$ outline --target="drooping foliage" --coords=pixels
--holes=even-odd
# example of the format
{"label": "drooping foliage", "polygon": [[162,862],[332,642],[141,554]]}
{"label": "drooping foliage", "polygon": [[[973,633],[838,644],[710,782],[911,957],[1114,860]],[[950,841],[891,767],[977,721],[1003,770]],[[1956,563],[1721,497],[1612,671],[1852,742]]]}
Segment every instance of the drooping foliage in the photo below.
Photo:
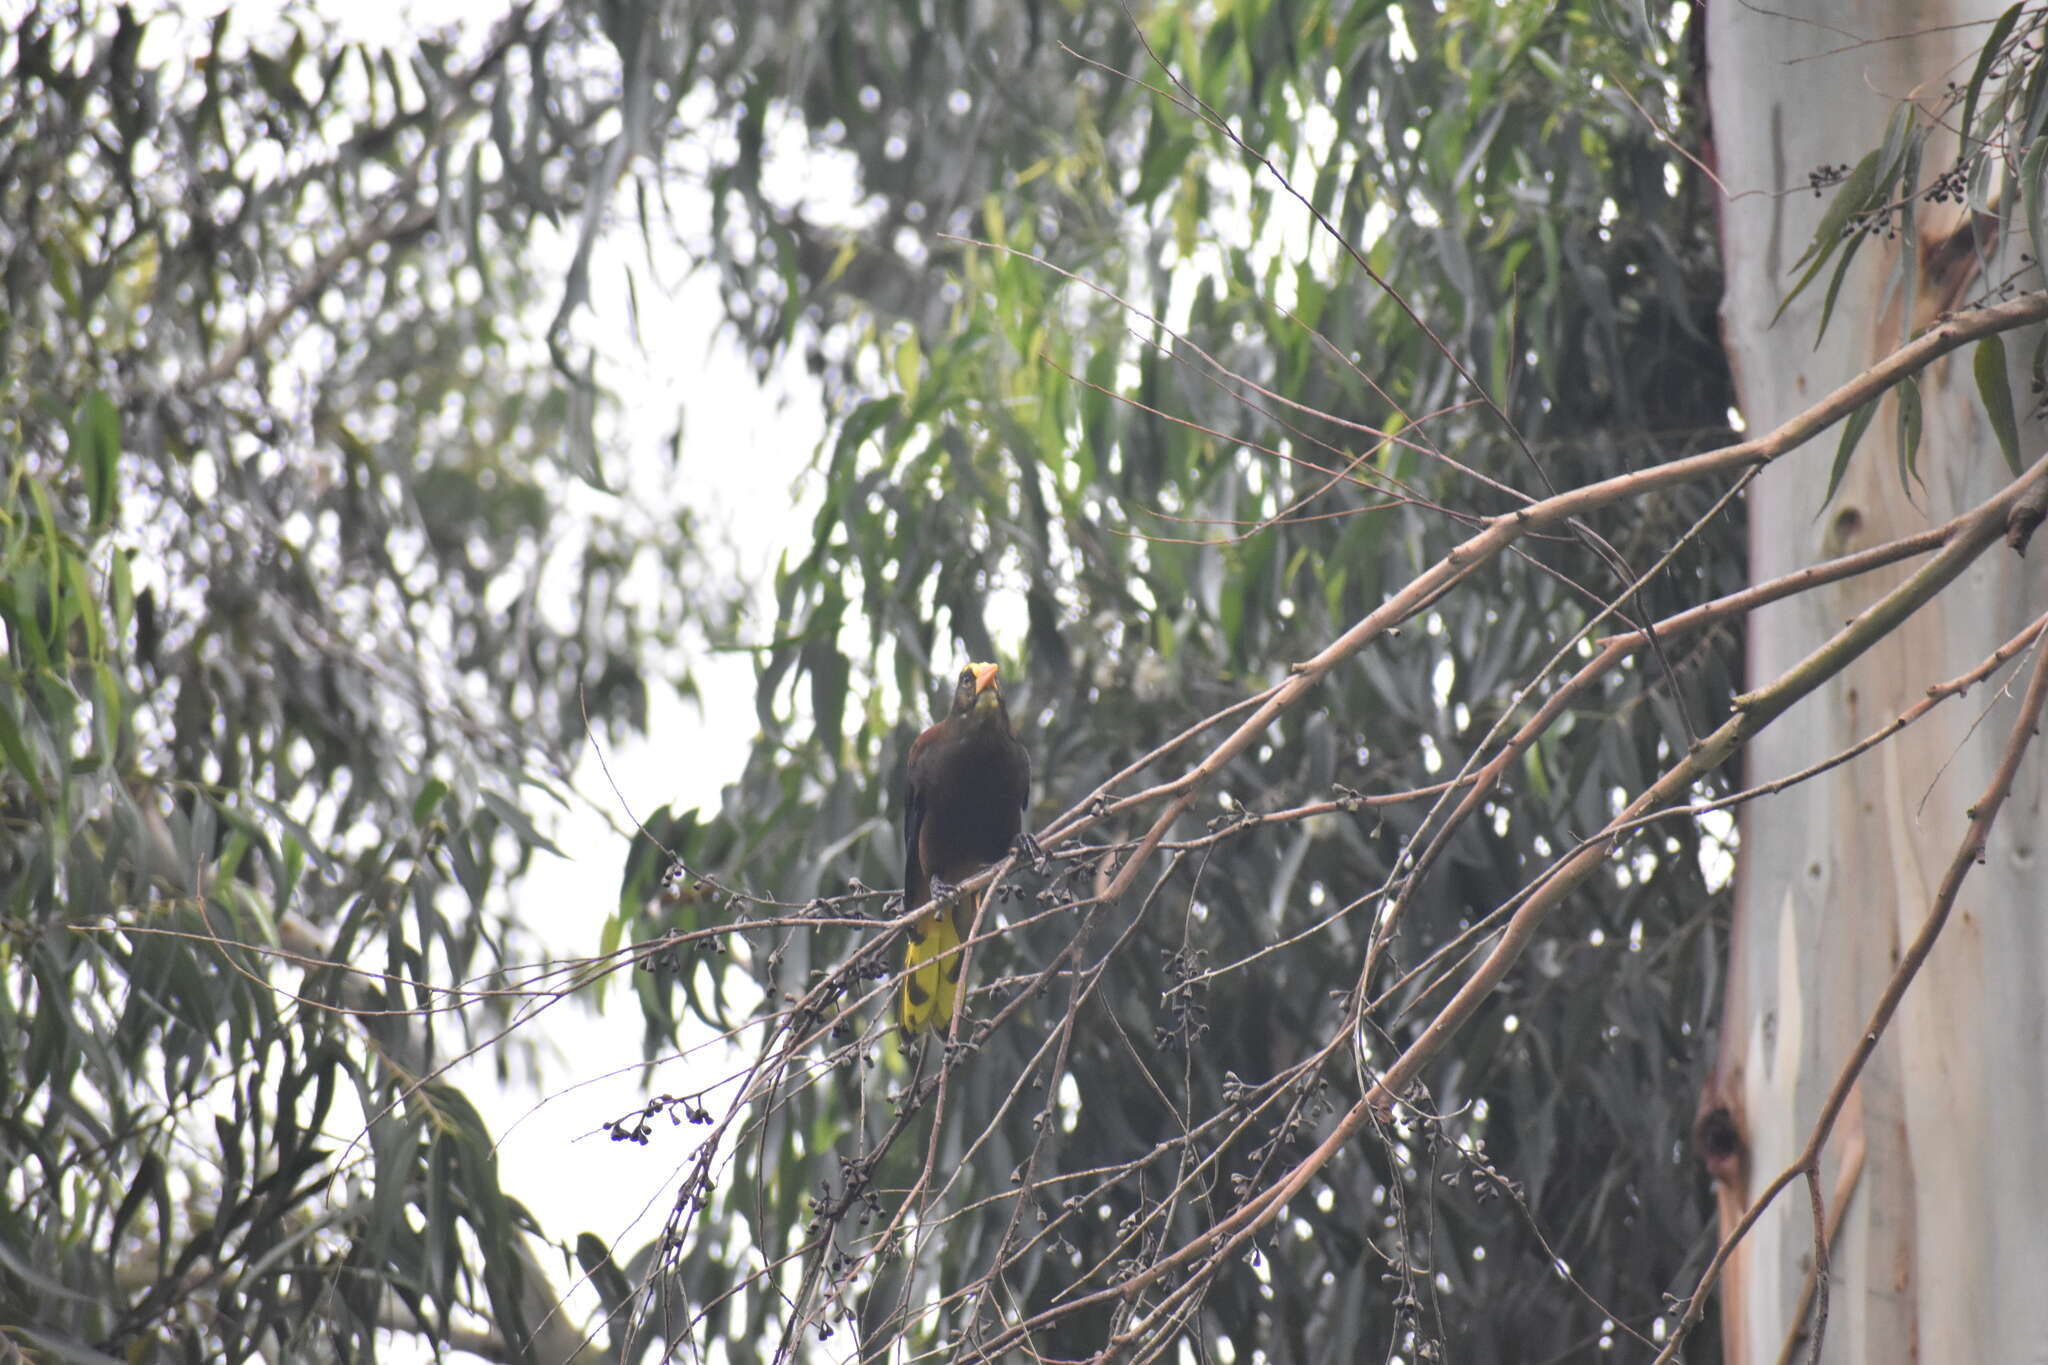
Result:
{"label": "drooping foliage", "polygon": [[[840,2],[741,7],[563,4],[394,53],[334,37],[304,13],[262,33],[103,9],[30,11],[0,46],[4,426],[0,887],[6,898],[0,1304],[51,1353],[373,1354],[380,1324],[503,1355],[565,1329],[471,1103],[434,1073],[512,1005],[444,993],[522,960],[502,908],[584,729],[629,730],[691,639],[760,641],[760,743],[720,809],[649,821],[606,945],[730,927],[730,949],[664,948],[633,979],[660,1055],[691,1016],[739,1029],[761,984],[747,1101],[677,1103],[720,1135],[656,1246],[575,1249],[613,1311],[589,1349],[766,1358],[784,1345],[843,1359],[842,1315],[870,1349],[974,1342],[1131,1274],[1254,1197],[1427,1014],[1428,957],[1491,913],[1718,715],[1739,670],[1725,634],[1647,652],[1548,735],[1425,877],[1405,861],[1438,784],[1556,685],[1543,663],[1708,510],[1711,487],[1589,518],[1433,605],[1221,771],[1121,901],[1081,907],[1154,810],[1109,804],[1191,763],[1200,741],[1109,791],[1102,823],[1011,879],[973,966],[976,1048],[906,1061],[883,1036],[886,889],[901,877],[891,797],[906,747],[961,657],[1001,657],[1036,766],[1040,826],[1172,735],[1284,677],[1487,516],[1539,494],[1713,444],[1729,410],[1705,199],[1681,148],[1693,137],[1679,10],[1568,6],[877,7]],[[1394,1127],[1347,1152],[1172,1328],[1238,1358],[1543,1358],[1585,1348],[1608,1316],[1647,1330],[1705,1223],[1688,1130],[1721,906],[1714,840],[1691,823],[1649,830],[1510,979]],[[683,511],[655,525],[575,493],[622,483],[582,311],[614,217],[718,271],[732,329],[761,359],[802,347],[835,409],[814,520],[772,584],[778,617],[737,633]],[[1740,582],[1739,525],[1720,517],[1622,608],[1641,622]],[[1137,1293],[1052,1318],[1032,1339],[1046,1356],[1089,1355],[1153,1302]],[[1415,876],[1392,956],[1359,981],[1376,915]],[[806,197],[810,165],[850,170],[855,204]],[[684,178],[710,190],[708,226],[668,197]],[[625,585],[651,561],[671,589],[650,603]]]}
{"label": "drooping foliage", "polygon": [[[679,846],[703,894],[682,904],[684,930],[831,896],[812,913],[892,915],[872,888],[899,884],[891,785],[934,697],[963,658],[1006,657],[1037,768],[1039,827],[1192,723],[1277,683],[1467,534],[1475,516],[1724,441],[1731,396],[1712,321],[1719,292],[1703,188],[1691,164],[1683,11],[1452,6],[1226,6],[1205,23],[1180,10],[941,23],[808,11],[832,56],[761,61],[729,89],[741,124],[805,110],[804,126],[880,199],[868,228],[796,250],[798,281],[913,278],[922,287],[775,292],[788,258],[726,261],[732,294],[775,303],[754,336],[812,335],[841,414],[810,539],[778,577],[778,645],[761,655],[762,740],[747,775]],[[1086,901],[1159,806],[1118,808],[1034,872],[983,930],[971,1054],[899,1065],[880,1035],[886,957],[871,928],[777,930],[749,959],[777,1013],[726,1155],[705,1164],[704,1212],[678,1207],[669,1312],[768,1272],[744,1330],[713,1314],[712,1335],[789,1342],[793,1323],[941,1349],[1009,1344],[1020,1320],[1049,1357],[1086,1357],[1162,1301],[1191,1341],[1284,1359],[1568,1357],[1613,1330],[1651,1331],[1706,1233],[1702,1180],[1689,1146],[1729,851],[1696,823],[1649,829],[1517,969],[1430,1079],[1409,1120],[1349,1152],[1291,1204],[1279,1231],[1191,1304],[1168,1299],[1175,1279],[1064,1310],[1176,1249],[1265,1189],[1444,998],[1424,962],[1485,919],[1719,719],[1740,675],[1739,641],[1724,631],[1647,652],[1573,708],[1425,875],[1412,872],[1433,800],[1386,801],[1456,775],[1500,724],[1524,721],[1581,657],[1567,642],[1666,614],[1741,584],[1740,514],[1699,522],[1727,486],[1691,488],[1586,520],[1431,607],[1220,771],[1120,902]],[[1364,986],[1374,1004],[1353,1050],[1345,1021],[1387,892],[1406,893],[1399,938]],[[730,219],[764,242],[803,211],[762,205],[735,170]],[[1181,773],[1209,748],[1198,740],[1108,790],[1103,805]],[[1009,53],[1001,84],[979,84],[938,64],[950,50]],[[961,194],[962,158],[1031,141],[993,177]],[[689,968],[645,983],[654,1019],[680,1006]],[[624,913],[636,916],[663,860],[650,849],[629,878]],[[1678,546],[1667,568],[1596,627],[1600,605]],[[746,1220],[759,1258],[731,1265],[722,1236]],[[1037,132],[1048,87],[1068,113],[1056,137]]]}
{"label": "drooping foliage", "polygon": [[651,651],[680,634],[689,593],[631,611],[621,589],[636,560],[655,558],[674,582],[717,581],[694,562],[686,517],[655,538],[623,512],[562,517],[566,489],[605,478],[596,397],[573,327],[541,336],[561,293],[546,225],[575,221],[607,174],[592,128],[618,100],[595,17],[513,10],[498,24],[396,53],[340,38],[310,11],[252,26],[232,8],[208,20],[94,4],[29,7],[0,38],[0,630],[0,903],[0,1098],[0,1318],[54,1358],[229,1358],[373,1351],[378,1326],[442,1325],[458,1303],[486,1306],[503,1341],[540,1329],[513,1199],[501,1190],[475,1110],[437,1071],[509,1013],[508,996],[446,993],[518,959],[503,892],[537,845],[586,714],[602,734],[642,722]]}

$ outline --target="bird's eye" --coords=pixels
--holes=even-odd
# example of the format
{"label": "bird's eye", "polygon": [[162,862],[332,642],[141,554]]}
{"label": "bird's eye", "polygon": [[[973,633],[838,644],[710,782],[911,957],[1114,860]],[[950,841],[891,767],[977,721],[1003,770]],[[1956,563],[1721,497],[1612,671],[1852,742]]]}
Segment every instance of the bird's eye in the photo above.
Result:
{"label": "bird's eye", "polygon": [[973,673],[972,669],[963,669],[958,680],[961,685],[970,685],[973,680]]}

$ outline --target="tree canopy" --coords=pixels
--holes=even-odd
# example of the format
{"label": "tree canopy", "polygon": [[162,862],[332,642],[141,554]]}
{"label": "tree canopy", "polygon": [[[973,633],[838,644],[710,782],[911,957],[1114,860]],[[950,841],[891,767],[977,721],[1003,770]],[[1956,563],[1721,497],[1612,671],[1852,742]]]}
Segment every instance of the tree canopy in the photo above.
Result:
{"label": "tree canopy", "polygon": [[[1741,589],[1744,462],[1682,463],[1736,440],[1687,6],[1502,3],[1114,7],[600,4],[561,0],[392,48],[339,34],[309,5],[260,28],[101,5],[30,9],[0,41],[0,419],[11,455],[0,495],[0,914],[0,1334],[55,1359],[377,1356],[404,1336],[500,1358],[902,1359],[1029,1350],[1044,1358],[1553,1359],[1668,1332],[1715,1239],[1692,1129],[1727,918],[1728,823],[1705,817],[1613,825],[1636,802],[1722,796],[1730,777],[1688,758],[1738,717],[1739,612],[1682,613]],[[678,260],[717,279],[727,333],[760,366],[804,354],[830,416],[811,521],[783,550],[762,617],[701,534],[687,419],[669,506],[633,497],[592,272],[650,288]],[[903,925],[898,786],[907,748],[964,659],[999,659],[1033,766],[1041,854],[1002,865],[975,936],[963,1032],[907,1050],[888,1026]],[[537,1222],[499,1178],[484,1120],[445,1068],[477,1049],[513,1056],[546,1001],[641,1010],[649,1096],[613,1136],[671,1149],[683,1175],[663,1231],[643,1246]],[[550,833],[579,751],[644,729],[652,687],[682,692],[711,648],[752,654],[759,737],[716,808],[621,812],[619,897],[580,961],[541,961],[508,896]],[[1428,1030],[1475,962],[1506,966],[1443,1044]],[[1543,896],[1558,902],[1502,960],[1493,936]],[[603,1302],[588,1321],[559,1302],[573,1279]]]}
{"label": "tree canopy", "polygon": [[[715,1204],[678,1231],[748,1219],[762,1261],[726,1264],[717,1238],[680,1239],[676,1294],[702,1302],[785,1253],[825,1262],[749,1304],[748,1338],[844,1309],[867,1346],[900,1330],[925,1347],[1008,1342],[1003,1324],[1049,1310],[1033,1349],[1082,1357],[1141,1316],[1146,1299],[1054,1307],[1161,1258],[1267,1186],[1327,1125],[1334,1101],[1428,1020],[1431,953],[1468,950],[1474,925],[1724,713],[1739,657],[1727,634],[1687,639],[1608,678],[1520,760],[1511,790],[1417,869],[1435,791],[1550,693],[1540,667],[1702,517],[1727,485],[1690,487],[1547,537],[1344,667],[1221,769],[1117,908],[1073,906],[1152,817],[1126,795],[1180,771],[1207,747],[1102,787],[1193,722],[1262,692],[1520,495],[1662,461],[1724,440],[1731,399],[1711,320],[1719,288],[1696,175],[1657,129],[1681,123],[1682,43],[1676,27],[1514,6],[1451,11],[1425,28],[1388,9],[1234,11],[1206,29],[1166,9],[1131,24],[1098,13],[1022,46],[1018,69],[962,111],[926,102],[964,77],[872,76],[871,146],[810,115],[888,199],[858,257],[899,245],[893,223],[928,212],[946,235],[916,239],[923,277],[957,279],[943,309],[875,308],[865,334],[813,303],[842,414],[810,543],[778,578],[778,645],[762,659],[763,746],[721,810],[669,843],[716,894],[682,929],[823,894],[834,917],[891,913],[846,888],[897,884],[891,777],[960,656],[1016,659],[1040,793],[1032,825],[1100,797],[1108,816],[1040,872],[1021,871],[973,970],[992,979],[972,1054],[951,1060],[942,1102],[890,1067],[871,1009],[841,1013],[880,962],[871,928],[779,929],[753,960],[769,998],[801,1001],[762,1055],[737,1147],[704,1166]],[[1190,1339],[1285,1359],[1348,1359],[1385,1349],[1538,1358],[1598,1340],[1611,1313],[1647,1331],[1705,1225],[1698,1170],[1686,1148],[1722,903],[1713,836],[1672,825],[1630,852],[1486,1008],[1421,1105],[1289,1204],[1290,1221],[1184,1312]],[[1739,516],[1721,516],[1624,608],[1650,620],[1741,583]],[[1346,1023],[1389,891],[1404,918],[1369,1024]],[[836,83],[919,44],[881,24],[800,77]],[[963,119],[1003,165],[966,204],[892,188],[954,185]],[[1047,137],[1029,95],[1042,79],[1067,93],[1076,132]],[[740,115],[817,95],[762,79]],[[871,1259],[877,1227],[914,1231],[901,1262]],[[838,1079],[816,1082],[795,1039],[816,1035]],[[819,861],[821,827],[851,835]],[[1019,52],[979,34],[962,48]]]}

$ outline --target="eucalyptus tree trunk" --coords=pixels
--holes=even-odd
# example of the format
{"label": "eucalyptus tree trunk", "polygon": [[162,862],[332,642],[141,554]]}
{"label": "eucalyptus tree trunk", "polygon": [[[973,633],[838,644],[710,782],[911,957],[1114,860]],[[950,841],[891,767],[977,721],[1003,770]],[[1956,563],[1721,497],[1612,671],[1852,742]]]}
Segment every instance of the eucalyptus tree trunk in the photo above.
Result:
{"label": "eucalyptus tree trunk", "polygon": [[[1820,1186],[1833,1236],[1824,1360],[2040,1361],[2048,1334],[2048,942],[2041,750],[2033,750],[1949,922],[1851,1096],[1822,1163]],[[1946,309],[1968,306],[2021,261],[2026,242],[1995,240],[1995,204],[1973,224],[1960,204],[1918,202],[1911,319],[1896,271],[1906,238],[1866,240],[1816,347],[1827,274],[1772,323],[1828,202],[1808,189],[1811,171],[1853,163],[1883,140],[1887,121],[1906,99],[1927,114],[1970,73],[2002,3],[1815,1],[1790,7],[1715,3],[1707,9],[1707,76],[1727,278],[1722,320],[1746,423],[1758,432],[1809,405]],[[1999,759],[2022,687],[2002,673],[1850,764],[1745,808],[1718,1066],[1703,1099],[1698,1137],[1716,1181],[1724,1234],[1761,1188],[1794,1159],[1963,837],[1969,808]],[[1752,576],[1759,581],[1932,526],[1979,502],[2011,478],[1962,350],[1919,377],[1925,417],[1912,503],[1895,459],[1896,397],[1881,405],[1834,500],[1824,501],[1839,428],[1766,472],[1749,495]],[[1997,545],[1949,589],[1749,748],[1747,783],[1781,778],[1844,748],[1989,655],[2048,606],[2041,563]],[[1815,1241],[1807,1190],[1795,1184],[1747,1239],[1720,1286],[1727,1361],[1743,1364],[1805,1358],[1799,1318]],[[1751,686],[1770,681],[1913,569],[1912,562],[1787,600],[1751,618],[1747,665]],[[2023,461],[2048,442],[2026,399],[2034,333],[2007,336]],[[1920,173],[1923,185],[1956,154],[1953,134],[1936,134]]]}

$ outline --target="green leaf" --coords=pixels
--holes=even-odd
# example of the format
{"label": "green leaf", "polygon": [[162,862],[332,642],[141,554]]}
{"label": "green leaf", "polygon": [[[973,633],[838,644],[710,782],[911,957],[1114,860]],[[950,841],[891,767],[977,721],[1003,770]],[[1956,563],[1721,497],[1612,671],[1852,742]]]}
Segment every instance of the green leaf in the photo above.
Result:
{"label": "green leaf", "polygon": [[901,391],[906,401],[914,403],[922,375],[921,358],[921,349],[916,332],[910,332],[897,348],[895,359],[895,369]]}
{"label": "green leaf", "polygon": [[93,390],[81,404],[71,427],[70,455],[83,474],[88,494],[91,528],[97,532],[109,525],[118,501],[117,473],[120,450],[119,415],[113,404],[102,391]]}
{"label": "green leaf", "polygon": [[40,775],[29,754],[11,707],[5,703],[0,703],[0,756],[6,759],[8,767],[18,774],[33,790],[40,790]]}
{"label": "green leaf", "polygon": [[117,553],[112,556],[109,568],[109,596],[114,625],[115,640],[126,640],[133,620],[134,601],[129,554]]}
{"label": "green leaf", "polygon": [[77,290],[72,257],[57,240],[44,236],[42,241],[49,273],[50,282],[73,317],[83,319],[84,308]]}
{"label": "green leaf", "polygon": [[1824,259],[1839,240],[1850,219],[1864,208],[1876,181],[1882,153],[1881,148],[1874,148],[1863,156],[1837,186],[1817,226],[1812,240],[1796,264],[1818,266],[1817,256]]}
{"label": "green leaf", "polygon": [[1152,123],[1140,167],[1139,182],[1129,199],[1135,204],[1148,204],[1167,188],[1180,184],[1190,156],[1198,147],[1194,139],[1175,130],[1165,117],[1160,117]]}
{"label": "green leaf", "polygon": [[1976,346],[1973,357],[1973,369],[1978,391],[2008,467],[2016,476],[2021,470],[2017,424],[2006,368],[2006,352],[2001,338],[1995,335],[1986,338]]}
{"label": "green leaf", "polygon": [[[628,912],[620,910],[607,917],[601,931],[598,957],[608,957],[617,950],[624,937],[628,921]],[[600,992],[604,983],[604,979],[600,979],[599,983]]]}
{"label": "green leaf", "polygon": [[237,794],[239,798],[256,806],[278,823],[290,838],[297,841],[302,851],[302,858],[309,854],[322,870],[332,870],[334,864],[311,829],[289,811],[258,792],[246,788]]}
{"label": "green leaf", "polygon": [[121,1358],[105,1354],[68,1336],[55,1335],[30,1327],[16,1328],[22,1339],[37,1347],[46,1358],[74,1365],[127,1365]]}
{"label": "green leaf", "polygon": [[1542,759],[1540,745],[1532,744],[1522,754],[1522,768],[1532,791],[1539,801],[1548,804],[1552,796],[1550,780]]}
{"label": "green leaf", "polygon": [[832,645],[829,637],[806,645],[802,652],[805,673],[809,676],[812,710],[817,734],[829,753],[838,754],[843,741],[844,714],[851,675],[850,662],[843,653]]}
{"label": "green leaf", "polygon": [[155,1234],[174,1226],[170,1214],[170,1197],[160,1156],[153,1152],[144,1152],[136,1173],[115,1213],[109,1240],[118,1246],[122,1235],[146,1198],[155,1200],[159,1222]]}
{"label": "green leaf", "polygon": [[441,846],[458,881],[475,906],[481,907],[487,890],[488,874],[478,862],[466,832],[451,833]]}
{"label": "green leaf", "polygon": [[1905,100],[1896,105],[1887,125],[1885,137],[1880,147],[1878,168],[1873,188],[1874,194],[1888,196],[1913,142],[1918,106],[1910,100]]}
{"label": "green leaf", "polygon": [[833,451],[832,462],[835,467],[851,457],[868,438],[896,417],[903,404],[902,398],[896,394],[861,402],[843,422]]}
{"label": "green leaf", "polygon": [[1218,604],[1218,621],[1224,637],[1234,651],[1240,646],[1245,604],[1245,574],[1233,571],[1225,573]]}
{"label": "green leaf", "polygon": [[306,860],[306,847],[288,833],[280,840],[283,871],[278,890],[276,905],[280,913],[290,909],[291,898],[302,876]]}
{"label": "green leaf", "polygon": [[1821,230],[1809,252],[1820,249],[1823,253],[1780,306],[1779,312],[1804,288],[1845,232],[1849,235],[1829,285],[1818,330],[1825,333],[1849,265],[1869,233],[1863,230],[1866,224],[1857,221],[1859,214],[1887,211],[1903,166],[1913,159],[1916,106],[1907,101],[1895,107],[1879,149],[1864,158],[1841,187],[1822,220]]}
{"label": "green leaf", "polygon": [[1962,119],[1959,128],[1962,144],[1959,150],[1959,160],[1970,155],[1970,140],[1977,106],[1986,80],[2024,7],[2024,3],[2015,3],[2006,10],[1994,24],[1986,42],[1980,51],[1977,64],[1966,88]]}
{"label": "green leaf", "polygon": [[62,1281],[44,1272],[5,1239],[0,1239],[0,1265],[39,1292],[57,1300],[89,1305],[93,1300],[69,1287]]}
{"label": "green leaf", "polygon": [[1909,377],[1897,387],[1897,425],[1896,438],[1900,483],[1911,499],[1910,482],[1922,482],[1917,473],[1917,451],[1922,429],[1922,407],[1916,381]]}
{"label": "green leaf", "polygon": [[[1918,230],[1919,216],[1917,202],[1898,215],[1895,284],[1903,295],[1899,311],[1899,343],[1902,347],[1913,338],[1921,271]],[[1913,139],[1902,164],[1900,180],[1906,186],[1915,190],[1919,186],[1922,154],[1927,139]]]}
{"label": "green leaf", "polygon": [[2019,188],[2023,201],[2034,257],[2038,261],[2044,251],[2048,251],[2048,211],[2044,211],[2044,189],[2042,178],[2044,163],[2048,163],[2048,139],[2037,138],[2028,147],[2019,172]]}
{"label": "green leaf", "polygon": [[125,694],[118,677],[111,666],[102,660],[95,660],[92,665],[95,702],[93,721],[97,751],[95,767],[112,767],[117,761],[118,736],[125,717]]}
{"label": "green leaf", "polygon": [[83,658],[97,660],[105,657],[104,625],[88,575],[87,563],[75,553],[67,553],[63,556],[64,590],[60,598],[63,605],[58,615],[60,631],[68,632],[74,621],[82,628],[85,648]]}
{"label": "green leaf", "polygon": [[1816,348],[1826,331],[1848,269],[1867,237],[1863,231],[1857,231],[1852,236],[1839,256],[1825,296],[1820,320],[1816,332],[1815,344]]}
{"label": "green leaf", "polygon": [[1843,244],[1845,232],[1852,217],[1863,211],[1871,197],[1877,179],[1880,151],[1874,149],[1862,158],[1837,189],[1815,232],[1814,238],[1795,265],[1806,265],[1805,271],[1781,301],[1771,321],[1774,325],[1789,306],[1809,285],[1837,248]]}
{"label": "green leaf", "polygon": [[[396,1231],[419,1176],[421,1140],[426,1118],[422,1115],[397,1118],[374,1118],[368,1128],[375,1166],[372,1201],[364,1221],[364,1235],[373,1245],[388,1241]],[[381,1105],[367,1090],[363,1096],[364,1108],[375,1114]]]}
{"label": "green leaf", "polygon": [[415,800],[412,811],[412,819],[415,827],[424,826],[445,797],[449,789],[446,783],[437,777],[432,777],[424,784]]}
{"label": "green leaf", "polygon": [[631,1286],[613,1258],[607,1245],[596,1235],[586,1231],[578,1235],[575,1248],[577,1261],[598,1292],[608,1320],[623,1330],[630,1324]]}
{"label": "green leaf", "polygon": [[[58,594],[62,571],[60,561],[62,539],[47,488],[42,480],[31,478],[28,483],[31,499],[35,505],[40,526],[43,558],[42,568],[47,580],[45,587],[54,599]],[[25,601],[25,614],[34,615],[33,597]]]}
{"label": "green leaf", "polygon": [[1849,465],[1853,452],[1874,416],[1882,395],[1858,407],[1847,419],[1831,470],[1827,487],[1820,510],[1824,510],[1837,491]]}
{"label": "green leaf", "polygon": [[528,815],[516,805],[495,793],[486,790],[479,792],[479,801],[500,819],[522,843],[559,856],[565,856],[558,847],[540,833]]}

